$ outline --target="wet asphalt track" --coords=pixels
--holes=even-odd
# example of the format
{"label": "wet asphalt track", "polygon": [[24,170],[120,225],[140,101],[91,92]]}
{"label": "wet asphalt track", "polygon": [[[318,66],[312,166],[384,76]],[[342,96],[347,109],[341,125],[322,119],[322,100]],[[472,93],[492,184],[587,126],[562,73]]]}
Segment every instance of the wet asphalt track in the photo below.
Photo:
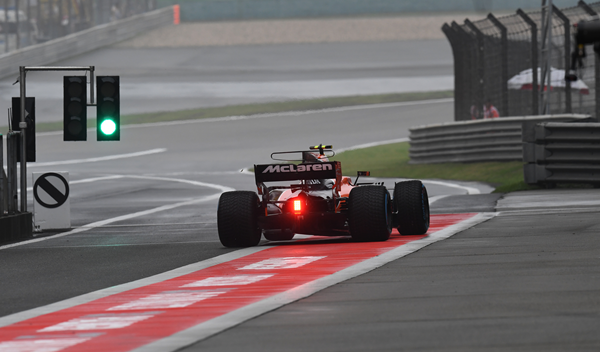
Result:
{"label": "wet asphalt track", "polygon": [[[248,351],[428,350],[452,351],[485,350],[597,350],[600,344],[596,331],[600,323],[598,265],[598,193],[594,191],[543,191],[504,196],[483,194],[467,196],[440,186],[430,186],[430,196],[451,195],[432,203],[433,212],[501,212],[496,218],[362,276],[329,288],[308,298],[249,321],[192,346],[185,350]],[[71,198],[73,227],[80,226],[169,204],[180,206],[130,218],[65,237],[0,250],[0,283],[0,317],[148,276],[232,251],[221,246],[216,237],[216,200],[201,201],[220,192],[213,186],[194,184],[189,181],[241,189],[253,189],[252,177],[238,172],[242,168],[267,161],[270,151],[292,149],[324,141],[341,149],[368,142],[406,137],[409,126],[445,121],[453,103],[445,102],[235,120],[125,128],[120,143],[64,143],[60,135],[38,136],[38,159],[47,166],[30,167],[30,171],[69,171],[72,182],[112,176],[123,177],[73,184]],[[97,162],[85,161],[91,158],[159,149],[167,149],[156,154]],[[66,160],[81,160],[75,164],[59,164]],[[198,204],[182,204],[197,199]]]}

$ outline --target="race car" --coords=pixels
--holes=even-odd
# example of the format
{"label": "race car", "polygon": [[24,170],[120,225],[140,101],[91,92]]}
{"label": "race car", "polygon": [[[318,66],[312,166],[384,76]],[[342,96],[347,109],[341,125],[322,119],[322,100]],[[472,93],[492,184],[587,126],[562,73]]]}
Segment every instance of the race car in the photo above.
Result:
{"label": "race car", "polygon": [[[420,180],[412,180],[395,183],[392,199],[384,183],[359,183],[360,176],[371,176],[369,171],[359,171],[354,182],[342,174],[340,161],[328,161],[335,153],[330,145],[317,145],[306,150],[271,153],[271,159],[287,163],[254,165],[255,180],[258,194],[252,191],[233,191],[223,193],[219,198],[217,217],[219,239],[225,247],[249,247],[258,245],[262,237],[271,241],[292,240],[295,234],[303,234],[323,236],[349,236],[356,241],[385,241],[389,239],[392,229],[396,227],[401,235],[420,235],[428,232],[430,217],[427,190]],[[280,184],[266,186],[274,182]]]}

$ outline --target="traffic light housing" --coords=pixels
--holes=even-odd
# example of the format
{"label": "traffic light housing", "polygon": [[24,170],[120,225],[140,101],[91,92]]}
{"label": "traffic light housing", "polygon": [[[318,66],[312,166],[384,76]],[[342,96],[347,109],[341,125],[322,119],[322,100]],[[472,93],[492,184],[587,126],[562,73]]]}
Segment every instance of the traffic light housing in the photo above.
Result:
{"label": "traffic light housing", "polygon": [[[36,162],[36,143],[35,120],[35,97],[26,97],[25,111],[26,115],[25,120],[27,124],[26,135],[26,162]],[[21,121],[21,113],[20,97],[12,97],[12,131],[20,131],[21,129],[19,125]],[[21,150],[20,146],[21,142],[21,136],[17,135],[17,161],[21,163]]]}
{"label": "traffic light housing", "polygon": [[63,80],[64,95],[63,124],[63,141],[87,141],[87,80],[86,76],[65,76]]}
{"label": "traffic light housing", "polygon": [[97,76],[96,82],[97,94],[97,127],[97,141],[120,141],[120,95],[119,76]]}

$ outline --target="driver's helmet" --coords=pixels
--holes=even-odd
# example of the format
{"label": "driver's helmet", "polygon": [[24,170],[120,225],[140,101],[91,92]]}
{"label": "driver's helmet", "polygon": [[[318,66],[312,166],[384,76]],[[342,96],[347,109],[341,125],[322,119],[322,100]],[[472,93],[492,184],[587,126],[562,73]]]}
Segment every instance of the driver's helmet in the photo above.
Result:
{"label": "driver's helmet", "polygon": [[317,152],[303,152],[303,162],[329,162],[329,160],[326,155],[323,155]]}

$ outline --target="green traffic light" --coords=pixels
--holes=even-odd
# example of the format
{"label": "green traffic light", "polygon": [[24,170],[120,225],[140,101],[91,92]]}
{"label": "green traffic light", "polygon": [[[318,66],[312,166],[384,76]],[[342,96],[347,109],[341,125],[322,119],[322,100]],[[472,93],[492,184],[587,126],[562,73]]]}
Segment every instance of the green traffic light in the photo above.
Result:
{"label": "green traffic light", "polygon": [[105,135],[112,135],[117,129],[116,123],[111,119],[107,119],[101,122],[100,128],[101,132]]}

